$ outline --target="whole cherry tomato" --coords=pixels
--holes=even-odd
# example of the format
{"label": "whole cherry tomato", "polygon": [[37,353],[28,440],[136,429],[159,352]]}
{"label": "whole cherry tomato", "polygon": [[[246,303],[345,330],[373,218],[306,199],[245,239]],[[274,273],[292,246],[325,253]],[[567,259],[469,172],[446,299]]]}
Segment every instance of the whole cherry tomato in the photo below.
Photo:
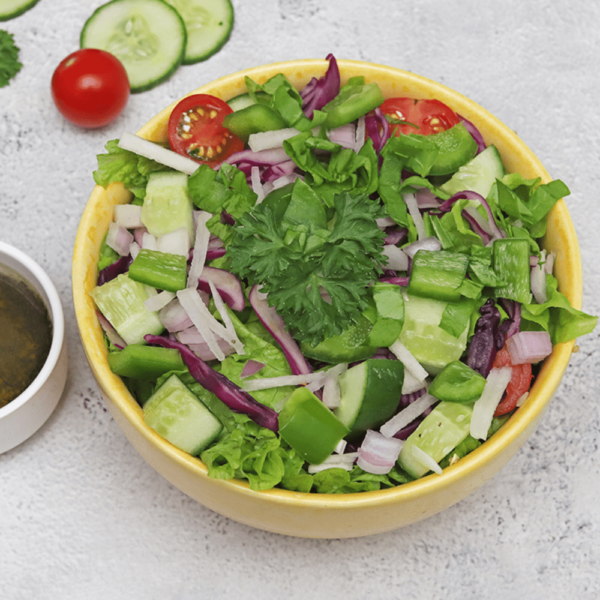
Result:
{"label": "whole cherry tomato", "polygon": [[52,96],[58,109],[64,117],[74,124],[84,128],[96,128],[104,126],[116,119],[126,106],[131,91],[126,71],[121,62],[113,55],[103,50],[88,48],[76,51],[65,58],[58,66],[53,75],[51,84]]}
{"label": "whole cherry tomato", "polygon": [[172,149],[180,154],[187,156],[199,162],[213,166],[219,164],[232,154],[244,149],[244,143],[236,136],[223,126],[223,118],[234,111],[221,99],[207,94],[196,94],[185,98],[178,103],[171,114],[168,126],[169,142]]}

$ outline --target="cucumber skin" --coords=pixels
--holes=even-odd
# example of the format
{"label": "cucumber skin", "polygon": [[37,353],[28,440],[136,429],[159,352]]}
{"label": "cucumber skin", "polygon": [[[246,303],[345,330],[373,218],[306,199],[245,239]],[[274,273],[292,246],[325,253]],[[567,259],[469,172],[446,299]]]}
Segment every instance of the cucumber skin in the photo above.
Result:
{"label": "cucumber skin", "polygon": [[[183,65],[192,65],[206,60],[218,52],[229,41],[234,24],[234,11],[230,0],[226,0],[227,4],[229,5],[231,18],[229,28],[223,36],[221,42],[211,48],[211,50],[201,55],[187,56],[187,52],[185,52],[182,62]],[[185,47],[187,48],[187,38]]]}
{"label": "cucumber skin", "polygon": [[[181,23],[182,27],[183,42],[181,54],[178,61],[175,61],[169,70],[165,72],[162,76],[143,85],[134,86],[130,86],[130,93],[135,94],[150,90],[169,79],[182,64],[187,43],[187,32],[183,20],[177,11],[167,3],[162,0],[154,0],[166,6],[176,14]],[[107,6],[112,4],[121,2],[123,0],[111,0],[111,1],[97,8],[87,20],[80,35],[80,48],[86,48],[85,41],[86,32],[94,17]]]}
{"label": "cucumber skin", "polygon": [[23,14],[35,6],[40,0],[33,0],[28,3],[24,4],[19,8],[11,13],[7,14],[0,14],[0,22],[10,20],[19,16]]}

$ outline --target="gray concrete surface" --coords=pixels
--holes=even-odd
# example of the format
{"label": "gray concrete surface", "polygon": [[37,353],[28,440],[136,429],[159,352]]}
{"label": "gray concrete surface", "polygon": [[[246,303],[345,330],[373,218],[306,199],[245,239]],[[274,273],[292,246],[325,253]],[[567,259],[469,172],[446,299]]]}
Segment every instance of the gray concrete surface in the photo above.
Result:
{"label": "gray concrete surface", "polygon": [[443,83],[480,103],[518,133],[552,174],[570,185],[569,208],[579,236],[585,277],[584,309],[600,314],[598,194],[599,190],[600,4],[581,0],[541,0],[492,2],[449,0],[407,2],[339,0],[233,0],[237,22],[226,48],[205,63],[180,68],[167,83],[132,98],[119,120],[98,131],[83,131],[67,123],[55,109],[50,94],[50,76],[61,59],[77,48],[82,23],[102,1],[42,0],[31,11],[0,26],[15,34],[24,67],[10,86],[0,90],[0,238],[30,253],[48,272],[60,291],[65,310],[71,361],[68,388],[55,414],[35,437],[0,458],[0,597],[6,600],[53,599],[277,599],[281,598],[526,599],[600,598],[600,527],[599,374],[598,331],[582,340],[560,388],[534,436],[491,482],[448,511],[402,530],[361,539],[323,541],[288,538],[245,527],[198,505],[155,473],[131,447],[104,406],[83,355],[72,308],[70,264],[77,224],[93,184],[91,174],[106,141],[138,128],[164,106],[203,83],[246,67],[289,59],[334,55],[400,67]]}

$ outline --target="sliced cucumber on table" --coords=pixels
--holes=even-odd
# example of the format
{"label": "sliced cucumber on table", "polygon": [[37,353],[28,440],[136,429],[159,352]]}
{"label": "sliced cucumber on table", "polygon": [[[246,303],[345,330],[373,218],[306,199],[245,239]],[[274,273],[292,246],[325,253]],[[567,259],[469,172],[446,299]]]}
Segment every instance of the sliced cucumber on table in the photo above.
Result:
{"label": "sliced cucumber on table", "polygon": [[0,3],[0,21],[6,21],[16,17],[22,14],[34,6],[40,0],[2,0]]}
{"label": "sliced cucumber on table", "polygon": [[112,53],[123,63],[128,75],[132,93],[141,92],[152,88],[169,78],[183,61],[187,39],[186,27],[182,18],[177,10],[162,0],[112,0],[95,11],[86,22],[79,41],[82,48],[98,48]]}
{"label": "sliced cucumber on table", "polygon": [[187,42],[183,64],[193,64],[207,59],[221,49],[229,38],[234,23],[234,12],[230,0],[165,0],[179,12],[185,24],[187,31]]}

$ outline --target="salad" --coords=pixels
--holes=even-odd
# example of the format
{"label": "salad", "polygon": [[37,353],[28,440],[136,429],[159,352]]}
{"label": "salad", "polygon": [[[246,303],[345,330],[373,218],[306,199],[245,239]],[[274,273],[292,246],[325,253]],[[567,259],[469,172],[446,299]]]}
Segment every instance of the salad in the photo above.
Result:
{"label": "salad", "polygon": [[146,424],[177,447],[203,460],[211,477],[246,479],[254,491],[278,487],[298,492],[351,493],[393,487],[442,470],[484,443],[526,399],[540,364],[556,345],[592,331],[598,319],[571,307],[552,274],[554,257],[540,246],[549,210],[570,191],[560,180],[546,183],[506,172],[498,149],[486,144],[475,126],[438,100],[384,97],[378,85],[355,76],[342,86],[336,59],[330,54],[328,71],[298,92],[282,73],[261,84],[246,78],[247,92],[227,102],[203,93],[186,97],[174,108],[169,121],[169,148],[128,134],[109,142],[93,178],[102,187],[118,181],[133,193],[130,205],[118,205],[100,252],[98,283],[92,292],[108,348],[108,363],[142,407]]}

